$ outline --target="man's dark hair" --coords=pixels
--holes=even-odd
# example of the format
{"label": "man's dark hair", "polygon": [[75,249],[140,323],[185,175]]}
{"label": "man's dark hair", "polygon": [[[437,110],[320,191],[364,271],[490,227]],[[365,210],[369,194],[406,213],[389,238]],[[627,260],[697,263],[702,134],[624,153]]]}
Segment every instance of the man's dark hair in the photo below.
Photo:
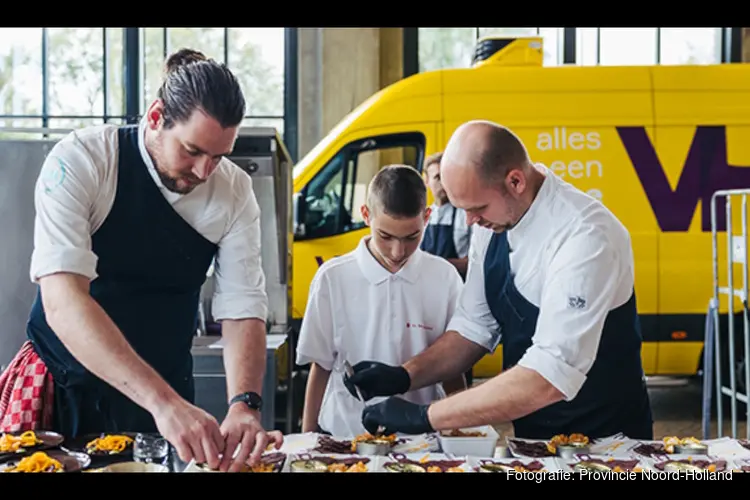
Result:
{"label": "man's dark hair", "polygon": [[374,177],[370,183],[368,193],[368,208],[375,213],[381,212],[395,218],[411,218],[419,216],[425,211],[427,198],[426,185],[420,173],[413,167],[406,165],[390,165],[382,168]]}
{"label": "man's dark hair", "polygon": [[182,49],[169,56],[166,62],[166,76],[157,94],[164,104],[164,128],[170,128],[177,122],[187,121],[195,110],[200,109],[218,121],[223,128],[239,126],[244,118],[246,102],[238,81],[227,66],[207,57],[203,53],[190,49]]}

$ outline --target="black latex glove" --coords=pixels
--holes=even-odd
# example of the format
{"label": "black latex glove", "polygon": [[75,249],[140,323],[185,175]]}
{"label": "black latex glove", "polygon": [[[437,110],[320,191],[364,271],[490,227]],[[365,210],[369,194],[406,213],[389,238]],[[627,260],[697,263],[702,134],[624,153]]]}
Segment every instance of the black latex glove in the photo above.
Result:
{"label": "black latex glove", "polygon": [[401,433],[413,435],[434,432],[429,420],[427,413],[429,405],[421,405],[410,402],[398,397],[392,397],[378,404],[365,407],[362,416],[363,426],[372,434],[376,434],[382,426],[384,434]]}
{"label": "black latex glove", "polygon": [[391,396],[404,393],[408,391],[411,385],[411,380],[407,371],[402,366],[393,366],[378,362],[372,361],[364,361],[352,366],[354,373],[351,377],[344,375],[344,381],[345,385],[351,394],[357,398],[359,397],[354,386],[359,387],[363,397],[366,401],[375,397]]}

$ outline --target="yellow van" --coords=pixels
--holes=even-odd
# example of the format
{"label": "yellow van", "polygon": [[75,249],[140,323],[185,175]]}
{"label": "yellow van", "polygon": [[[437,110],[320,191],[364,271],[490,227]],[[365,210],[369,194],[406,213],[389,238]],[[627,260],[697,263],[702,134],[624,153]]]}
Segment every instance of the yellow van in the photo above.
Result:
{"label": "yellow van", "polygon": [[[710,198],[715,189],[750,187],[750,150],[750,65],[730,64],[704,66],[544,67],[541,37],[508,38],[491,37],[478,41],[472,68],[426,72],[406,78],[378,92],[343,119],[294,169],[293,313],[296,321],[303,317],[311,279],[320,263],[352,250],[367,231],[359,213],[367,184],[378,168],[393,161],[407,163],[420,168],[426,155],[442,150],[457,125],[472,119],[488,119],[512,128],[526,143],[534,160],[546,164],[562,178],[603,201],[630,230],[636,259],[636,289],[643,330],[643,362],[647,375],[696,375],[701,370],[705,315],[713,291]],[[475,377],[490,377],[501,371],[501,348],[475,366]],[[726,268],[724,239],[719,237],[720,270]],[[718,230],[724,230],[724,218],[720,216]]]}

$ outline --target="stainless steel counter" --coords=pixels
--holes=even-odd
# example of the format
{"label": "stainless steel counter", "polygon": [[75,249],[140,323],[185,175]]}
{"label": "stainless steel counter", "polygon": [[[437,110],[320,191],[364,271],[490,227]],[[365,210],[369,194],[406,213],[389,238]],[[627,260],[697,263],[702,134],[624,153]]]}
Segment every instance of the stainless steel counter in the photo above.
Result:
{"label": "stainless steel counter", "polygon": [[[223,357],[223,344],[220,337],[214,336],[203,336],[194,338],[192,353],[194,361],[195,393],[197,406],[211,413],[220,423],[225,416],[228,408],[228,399]],[[267,347],[266,368],[262,396],[264,405],[261,412],[262,424],[266,430],[273,430],[276,426],[276,410],[275,406],[277,381],[277,368],[276,357],[280,348],[287,343],[287,334],[271,332],[267,336]]]}

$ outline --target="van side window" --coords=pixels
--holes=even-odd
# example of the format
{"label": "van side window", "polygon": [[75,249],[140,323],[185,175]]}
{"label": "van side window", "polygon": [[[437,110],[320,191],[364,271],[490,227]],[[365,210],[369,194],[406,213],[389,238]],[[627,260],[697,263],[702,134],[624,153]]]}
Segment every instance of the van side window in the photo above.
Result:
{"label": "van side window", "polygon": [[304,235],[295,239],[313,239],[337,235],[364,228],[365,224],[361,215],[361,206],[366,202],[367,186],[377,171],[383,166],[396,163],[412,165],[421,172],[425,146],[425,138],[423,134],[416,132],[373,137],[352,142],[343,147],[313,179],[303,191],[304,207],[300,214],[304,227]]}

